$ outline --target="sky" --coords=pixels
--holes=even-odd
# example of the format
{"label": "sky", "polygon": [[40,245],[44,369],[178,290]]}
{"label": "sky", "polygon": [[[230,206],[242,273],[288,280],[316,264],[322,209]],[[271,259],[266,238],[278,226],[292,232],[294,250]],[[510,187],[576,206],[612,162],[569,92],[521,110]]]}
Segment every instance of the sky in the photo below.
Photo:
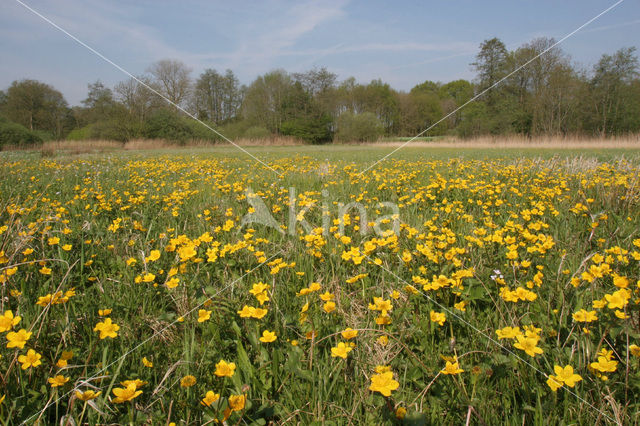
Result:
{"label": "sky", "polygon": [[[458,79],[473,79],[475,74],[471,66],[482,40],[498,37],[512,50],[538,37],[561,39],[614,4],[617,0],[599,1],[593,0],[479,1],[475,0],[421,1],[339,0],[187,1],[142,0],[132,1],[84,0],[1,0],[0,5],[0,89],[6,89],[12,81],[28,78],[46,82],[62,92],[70,105],[78,105],[86,96],[88,83],[99,80],[110,88],[128,76],[25,7],[30,7],[131,74],[142,75],[153,62],[163,59],[179,59],[190,67],[194,78],[206,69],[233,70],[241,83],[249,84],[258,76],[278,68],[291,72],[300,72],[324,66],[341,80],[352,76],[363,84],[379,78],[396,89],[406,91],[427,80],[446,82]],[[560,45],[578,67],[589,71],[603,53],[611,54],[621,47],[640,47],[640,1],[625,0],[616,7],[567,39]]]}

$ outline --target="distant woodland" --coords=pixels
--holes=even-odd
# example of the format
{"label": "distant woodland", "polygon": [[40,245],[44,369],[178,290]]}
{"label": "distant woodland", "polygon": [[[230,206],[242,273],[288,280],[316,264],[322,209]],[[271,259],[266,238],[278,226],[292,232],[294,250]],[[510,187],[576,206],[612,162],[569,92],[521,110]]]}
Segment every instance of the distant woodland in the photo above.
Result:
{"label": "distant woodland", "polygon": [[[49,140],[108,140],[125,141],[142,138],[171,140],[181,142],[192,140],[219,141],[220,137],[188,115],[192,115],[231,139],[256,139],[287,135],[314,144],[336,141],[374,141],[384,137],[414,136],[439,121],[425,136],[454,135],[465,138],[488,135],[548,135],[609,136],[637,133],[640,129],[640,84],[638,60],[634,46],[602,56],[590,69],[583,69],[575,65],[568,54],[558,46],[535,58],[555,43],[554,39],[538,38],[510,52],[501,40],[495,38],[482,42],[471,66],[477,75],[473,81],[459,80],[444,83],[427,80],[406,92],[396,90],[380,79],[363,84],[351,77],[341,81],[325,67],[294,74],[280,69],[261,75],[248,85],[241,84],[232,70],[220,71],[208,69],[197,75],[180,60],[164,59],[150,65],[144,74],[107,87],[98,80],[89,84],[86,98],[78,106],[69,106],[62,93],[44,82],[26,79],[14,82],[0,93],[0,145],[22,146]],[[527,65],[501,82],[503,78],[530,61]],[[187,114],[169,103],[166,99],[186,110]]]}

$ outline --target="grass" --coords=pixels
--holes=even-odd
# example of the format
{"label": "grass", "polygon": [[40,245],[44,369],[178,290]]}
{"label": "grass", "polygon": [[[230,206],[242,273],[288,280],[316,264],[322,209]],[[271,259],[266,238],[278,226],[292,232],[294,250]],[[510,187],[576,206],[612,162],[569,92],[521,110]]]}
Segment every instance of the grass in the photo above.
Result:
{"label": "grass", "polygon": [[[640,279],[639,151],[631,149],[472,148],[408,147],[364,174],[358,173],[392,150],[393,146],[254,147],[250,152],[269,164],[280,176],[231,147],[145,147],[140,150],[78,153],[60,151],[41,159],[38,152],[5,152],[0,156],[0,266],[3,342],[13,341],[20,328],[32,333],[23,348],[0,347],[1,392],[0,417],[4,424],[46,422],[195,424],[225,420],[230,424],[302,423],[351,424],[457,424],[638,423],[640,333],[638,291]],[[259,196],[279,229],[257,223],[241,226],[246,214],[262,205],[246,198],[248,186]],[[547,383],[557,367],[571,366],[580,379]],[[41,356],[39,365],[28,366],[29,349]],[[398,207],[398,232],[393,232],[393,204]],[[363,210],[340,211],[347,203],[359,203]],[[102,392],[94,399],[83,401],[87,391]],[[221,360],[236,365],[226,372]],[[7,319],[9,309],[19,322]]]}

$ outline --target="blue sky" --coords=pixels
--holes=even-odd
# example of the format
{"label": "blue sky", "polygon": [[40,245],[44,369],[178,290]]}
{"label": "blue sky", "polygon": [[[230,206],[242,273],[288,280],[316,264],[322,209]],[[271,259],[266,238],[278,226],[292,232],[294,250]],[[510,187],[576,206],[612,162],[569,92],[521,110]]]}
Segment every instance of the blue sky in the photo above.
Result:
{"label": "blue sky", "polygon": [[[360,83],[379,78],[401,91],[427,80],[446,82],[460,78],[471,79],[475,76],[470,66],[481,41],[498,36],[511,50],[539,36],[561,38],[611,5],[616,1],[574,0],[552,1],[392,1],[362,0],[286,1],[282,0],[248,1],[189,1],[21,0],[133,74],[142,74],[153,61],[166,58],[180,59],[193,69],[194,78],[206,68],[232,69],[243,83],[248,84],[258,75],[280,67],[292,73],[325,66],[342,80],[353,75]],[[86,95],[86,85],[98,79],[110,87],[128,77],[13,0],[3,0],[0,5],[0,88],[6,89],[13,80],[25,78],[37,79],[52,85],[62,92],[71,104],[78,104]],[[603,53],[611,53],[622,47],[637,46],[640,39],[640,1],[627,0],[560,45],[579,66],[590,69]]]}

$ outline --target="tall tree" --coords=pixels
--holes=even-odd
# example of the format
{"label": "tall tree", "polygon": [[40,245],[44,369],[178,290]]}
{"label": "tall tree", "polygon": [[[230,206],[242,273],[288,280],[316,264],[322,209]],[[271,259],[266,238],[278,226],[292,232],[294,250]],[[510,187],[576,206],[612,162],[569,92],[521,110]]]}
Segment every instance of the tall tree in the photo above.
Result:
{"label": "tall tree", "polygon": [[179,60],[164,59],[152,64],[147,70],[151,74],[152,78],[160,93],[173,103],[180,106],[186,101],[191,84],[190,74],[192,70]]}
{"label": "tall tree", "polygon": [[146,76],[140,76],[136,79],[132,78],[118,83],[114,88],[116,99],[126,107],[130,115],[140,122],[142,122],[149,117],[152,111],[156,108],[164,104],[164,101],[158,99],[148,87],[152,83]]}
{"label": "tall tree", "polygon": [[68,111],[67,103],[62,94],[50,85],[34,80],[13,81],[7,92],[6,105],[6,114],[8,118],[32,130],[43,130],[48,132],[56,138],[62,137],[64,132],[64,126]]}
{"label": "tall tree", "polygon": [[225,71],[227,72],[223,75],[212,69],[207,69],[200,76],[195,84],[193,98],[193,108],[198,116],[202,119],[206,119],[216,124],[222,123],[236,117],[242,101],[242,91],[238,80],[230,69]]}
{"label": "tall tree", "polygon": [[603,136],[607,134],[619,133],[625,130],[621,123],[622,118],[626,115],[627,106],[637,101],[629,96],[629,90],[634,80],[638,75],[638,59],[635,53],[635,47],[621,48],[612,55],[604,54],[594,67],[594,73],[591,83],[593,98],[594,113],[599,133]]}
{"label": "tall tree", "polygon": [[[476,61],[471,64],[478,74],[479,85],[478,89],[481,91],[491,87],[507,74],[508,64],[507,60],[508,52],[503,42],[497,38],[492,38],[481,43],[479,52],[476,57]],[[495,87],[487,92],[485,96],[488,106],[494,104],[497,97]]]}
{"label": "tall tree", "polygon": [[84,107],[84,120],[88,123],[92,123],[104,119],[110,118],[116,105],[116,101],[114,99],[112,89],[105,87],[98,79],[96,82],[88,84],[88,91],[87,98],[81,101],[81,102]]}
{"label": "tall tree", "polygon": [[257,78],[248,88],[242,105],[243,115],[249,122],[266,128],[273,133],[278,133],[282,124],[286,119],[284,106],[284,102],[291,92],[293,88],[293,82],[290,76],[283,70],[275,70]]}

